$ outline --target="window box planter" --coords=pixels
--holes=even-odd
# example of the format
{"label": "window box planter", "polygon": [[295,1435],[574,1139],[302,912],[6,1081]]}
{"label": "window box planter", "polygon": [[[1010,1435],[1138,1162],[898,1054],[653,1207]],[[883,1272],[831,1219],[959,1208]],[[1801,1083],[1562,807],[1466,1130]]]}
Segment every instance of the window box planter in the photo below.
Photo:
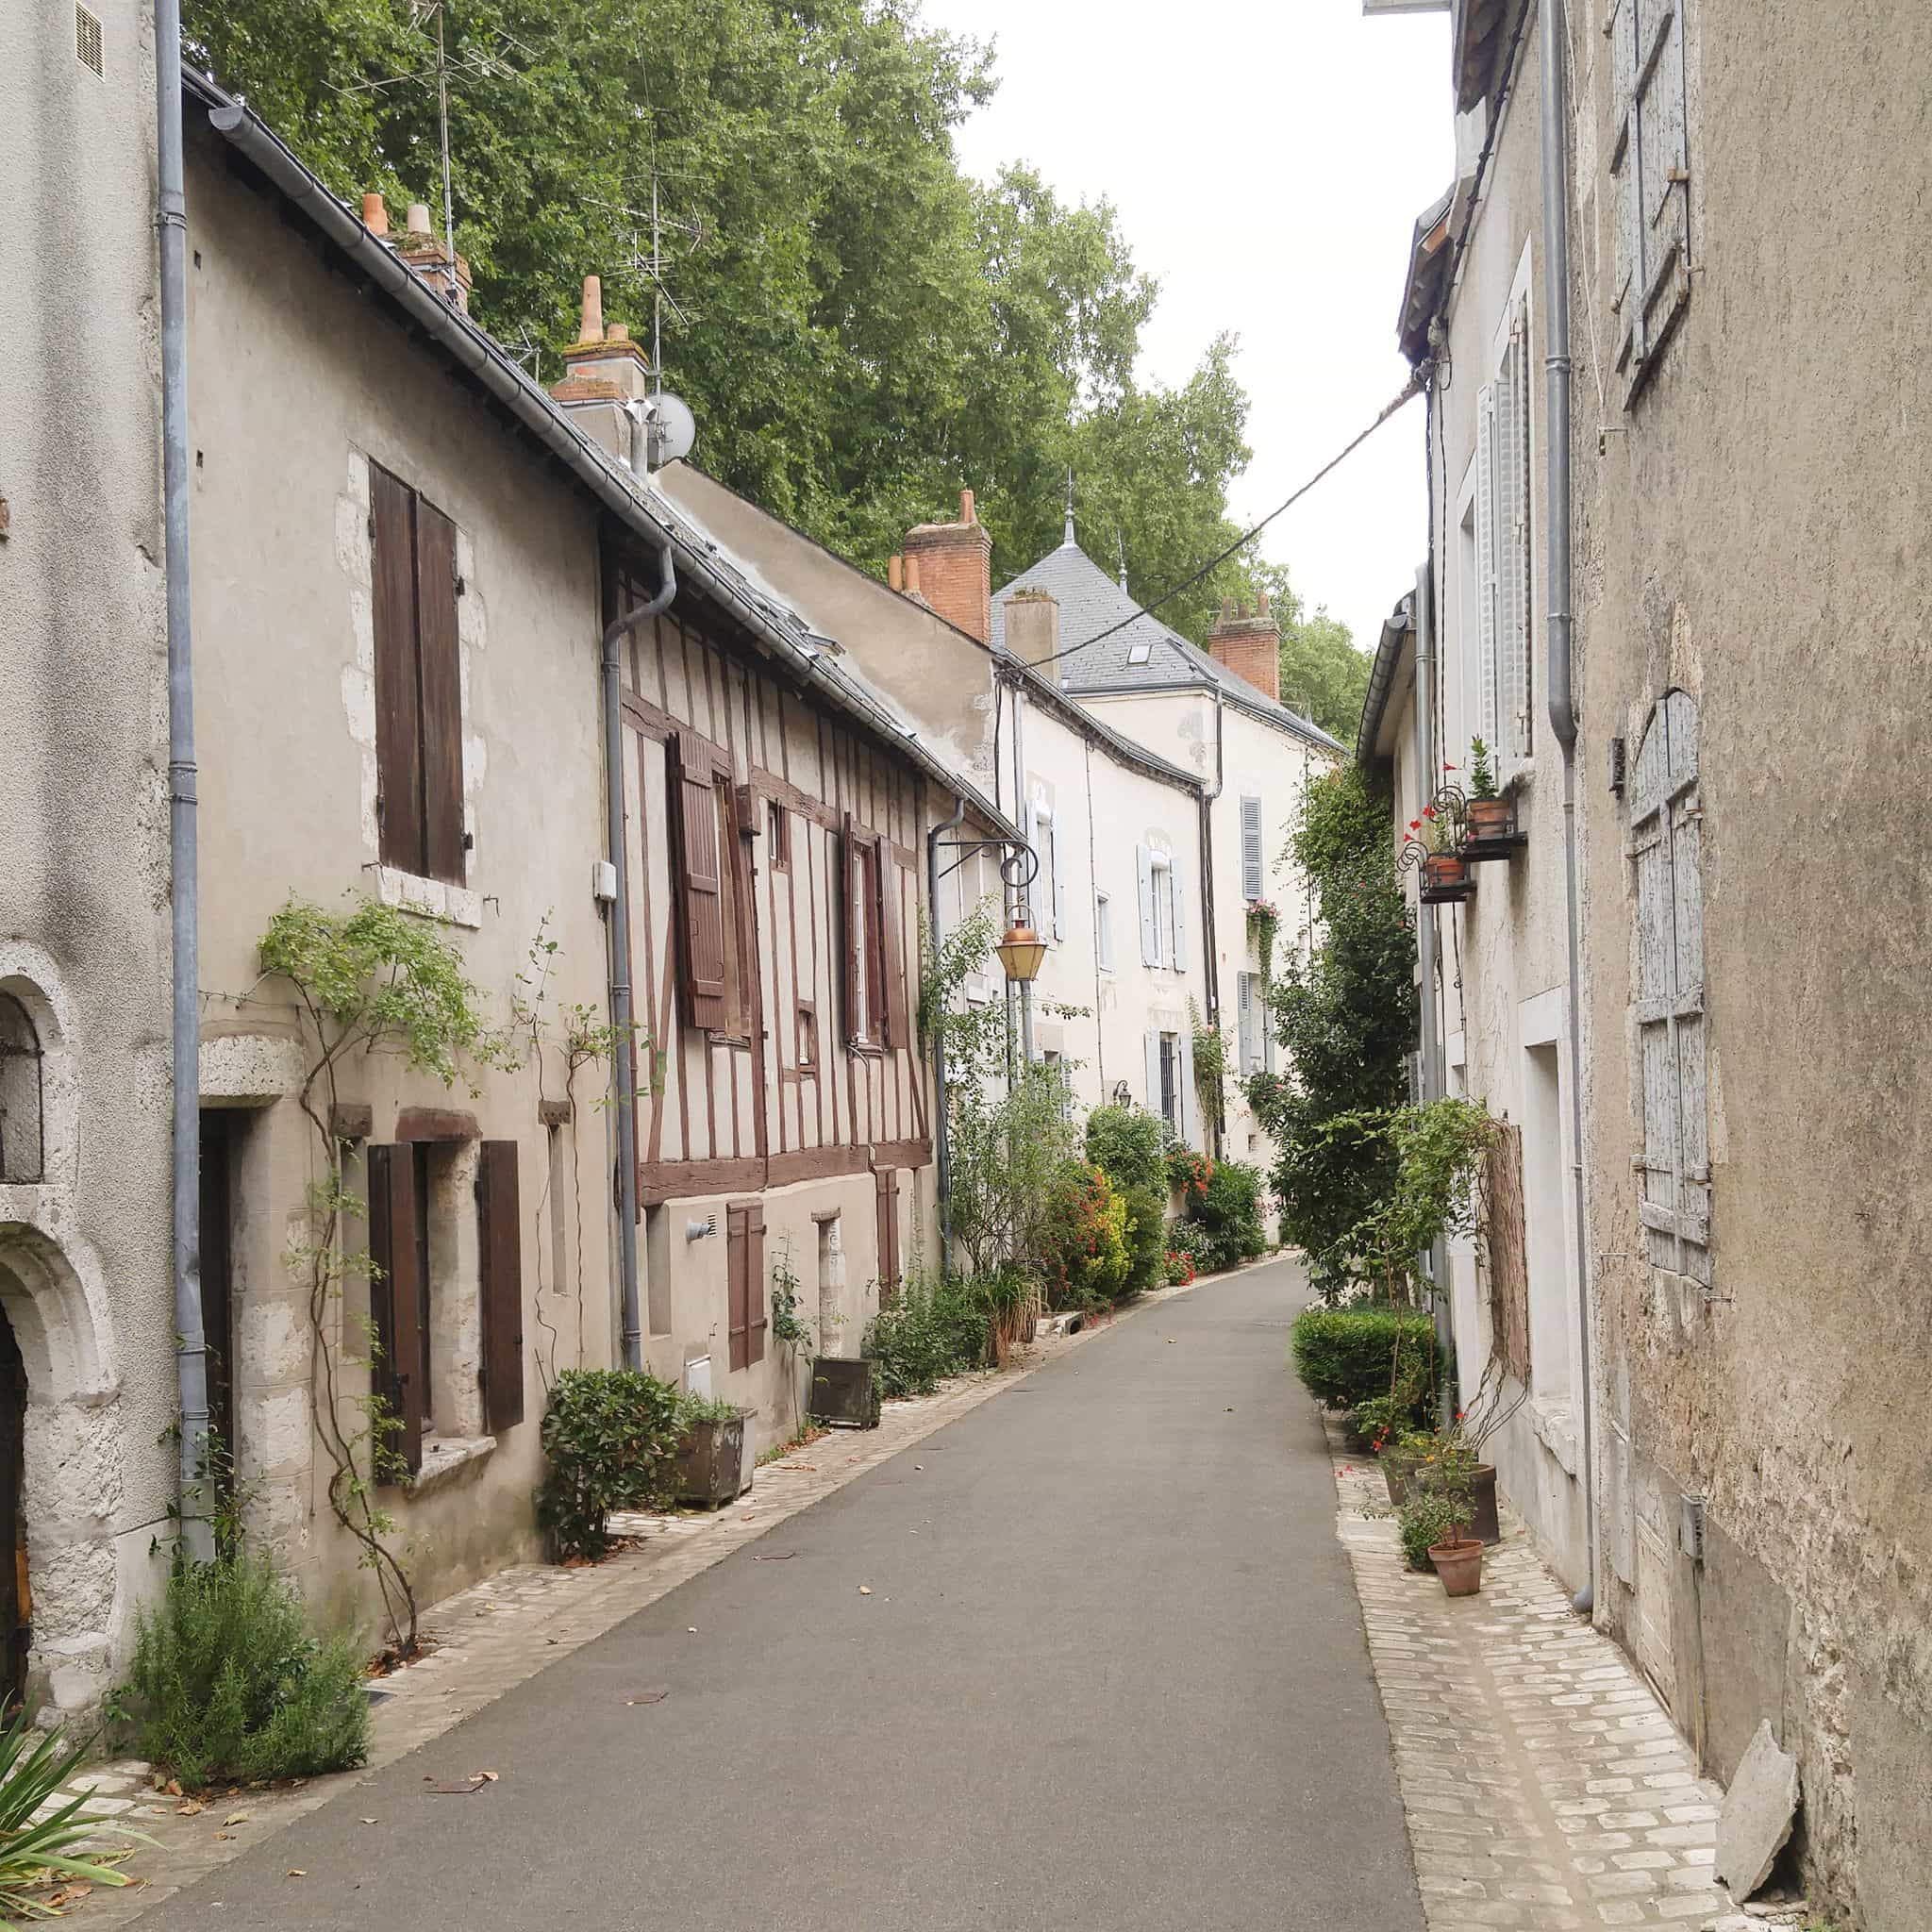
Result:
{"label": "window box planter", "polygon": [[675,1470],[675,1491],[678,1501],[714,1509],[733,1501],[750,1488],[755,1460],[751,1452],[750,1411],[743,1411],[729,1420],[693,1422],[685,1440]]}
{"label": "window box planter", "polygon": [[1469,861],[1462,851],[1425,854],[1421,862],[1420,898],[1424,904],[1453,903],[1465,900],[1474,895],[1475,886]]}
{"label": "window box planter", "polygon": [[1513,796],[1489,799],[1470,799],[1465,807],[1466,836],[1461,849],[1463,858],[1473,862],[1506,861],[1526,845],[1527,838],[1518,827],[1517,801]]}
{"label": "window box planter", "polygon": [[809,1411],[813,1421],[836,1427],[869,1428],[877,1426],[880,1419],[880,1398],[871,1359],[818,1357],[813,1361]]}

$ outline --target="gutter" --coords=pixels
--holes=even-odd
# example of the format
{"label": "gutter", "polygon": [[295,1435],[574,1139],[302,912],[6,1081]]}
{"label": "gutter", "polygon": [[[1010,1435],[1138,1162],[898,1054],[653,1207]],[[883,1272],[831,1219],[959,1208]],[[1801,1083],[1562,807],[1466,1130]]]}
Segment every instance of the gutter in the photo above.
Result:
{"label": "gutter", "polygon": [[[631,531],[656,549],[670,542],[690,583],[734,614],[769,652],[786,661],[833,705],[890,742],[950,795],[962,791],[961,778],[920,744],[915,731],[827,667],[825,653],[797,641],[712,561],[708,547],[691,540],[659,500],[651,499],[569,420],[558,405],[505,357],[483,329],[443,300],[363,225],[256,114],[198,75],[182,76],[182,87],[209,107],[208,122],[378,288]],[[966,787],[967,796],[1005,830],[1013,830],[974,788]]]}
{"label": "gutter", "polygon": [[172,955],[172,1271],[179,1421],[178,1439],[181,1547],[190,1559],[207,1563],[215,1556],[211,1525],[200,1511],[209,1428],[206,1341],[200,1284],[198,901],[198,812],[194,728],[190,560],[186,261],[187,238],[179,0],[156,0],[158,285],[160,322],[165,595],[167,637]]}
{"label": "gutter", "polygon": [[1563,753],[1563,807],[1568,932],[1568,1024],[1571,1064],[1572,1171],[1580,1373],[1578,1382],[1585,1509],[1587,1580],[1573,1599],[1573,1607],[1586,1615],[1593,1611],[1597,1541],[1593,1424],[1592,1330],[1584,1179],[1580,994],[1579,859],[1575,814],[1577,721],[1573,687],[1572,384],[1567,167],[1563,142],[1567,124],[1564,0],[1540,0],[1542,242],[1545,291],[1546,508],[1550,604],[1547,641],[1548,716]]}
{"label": "gutter", "polygon": [[621,643],[639,625],[667,609],[677,591],[672,548],[667,541],[659,548],[660,588],[652,598],[619,616],[603,633],[600,646],[608,844],[615,877],[610,939],[611,1072],[617,1108],[619,1244],[623,1362],[627,1370],[642,1368],[637,1251],[637,1166],[635,1138],[636,1095],[632,1003],[632,960],[625,829],[625,791],[622,756]]}

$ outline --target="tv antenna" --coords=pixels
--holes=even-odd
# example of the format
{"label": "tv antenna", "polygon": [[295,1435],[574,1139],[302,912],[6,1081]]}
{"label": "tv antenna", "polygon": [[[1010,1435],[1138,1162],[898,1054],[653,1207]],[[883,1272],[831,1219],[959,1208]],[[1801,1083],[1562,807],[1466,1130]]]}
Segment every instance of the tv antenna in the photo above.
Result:
{"label": "tv antenna", "polygon": [[[662,391],[661,324],[667,305],[677,323],[689,330],[691,319],[668,291],[668,275],[674,260],[666,252],[665,230],[687,241],[684,256],[693,254],[706,237],[703,222],[664,215],[661,208],[653,138],[649,209],[637,208],[626,204],[592,200],[592,205],[603,207],[621,217],[629,226],[628,258],[618,278],[649,291],[653,308],[651,358],[654,391]],[[648,253],[642,239],[647,228],[649,236]]]}
{"label": "tv antenna", "polygon": [[343,86],[327,83],[334,92],[346,96],[367,92],[385,92],[401,86],[435,84],[438,107],[444,243],[449,261],[450,300],[455,301],[457,289],[449,107],[450,79],[517,78],[520,71],[503,55],[508,48],[533,58],[530,48],[501,29],[492,30],[489,42],[451,58],[446,48],[445,25],[449,0],[409,0],[410,25],[427,38],[433,24],[434,61],[418,70]]}

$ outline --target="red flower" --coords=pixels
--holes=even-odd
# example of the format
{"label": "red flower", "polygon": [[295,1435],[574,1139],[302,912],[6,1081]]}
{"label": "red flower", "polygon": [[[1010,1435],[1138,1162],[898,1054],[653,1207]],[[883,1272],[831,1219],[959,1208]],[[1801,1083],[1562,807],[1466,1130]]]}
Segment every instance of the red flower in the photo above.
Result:
{"label": "red flower", "polygon": [[1423,815],[1424,819],[1433,820],[1438,816],[1435,808],[1432,805],[1424,808]]}

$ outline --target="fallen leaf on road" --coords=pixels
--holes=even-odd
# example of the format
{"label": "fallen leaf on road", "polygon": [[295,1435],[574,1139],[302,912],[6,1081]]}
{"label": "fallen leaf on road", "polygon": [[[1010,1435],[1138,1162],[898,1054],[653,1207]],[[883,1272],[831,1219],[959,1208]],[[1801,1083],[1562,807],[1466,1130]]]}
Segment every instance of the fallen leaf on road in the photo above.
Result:
{"label": "fallen leaf on road", "polygon": [[232,1826],[248,1821],[252,1814],[244,1809],[231,1813],[224,1819],[224,1825]]}
{"label": "fallen leaf on road", "polygon": [[177,1780],[171,1778],[159,1788],[168,1794],[178,1796],[182,1794],[182,1788]]}
{"label": "fallen leaf on road", "polygon": [[858,1593],[862,1595],[870,1595],[872,1592],[870,1586],[864,1585],[858,1586]]}
{"label": "fallen leaf on road", "polygon": [[491,1783],[498,1781],[499,1774],[494,1771],[485,1770],[474,1775],[478,1781]]}
{"label": "fallen leaf on road", "polygon": [[214,1835],[217,1840],[232,1840],[237,1834],[224,1830],[218,1830]]}
{"label": "fallen leaf on road", "polygon": [[638,1691],[626,1701],[627,1707],[641,1705],[653,1705],[663,1701],[668,1695],[668,1690],[661,1688],[653,1688]]}
{"label": "fallen leaf on road", "polygon": [[699,1634],[698,1630],[698,1626],[688,1626],[688,1634]]}
{"label": "fallen leaf on road", "polygon": [[286,1876],[292,1878],[306,1877],[308,1874],[306,1868],[289,1868]]}
{"label": "fallen leaf on road", "polygon": [[915,1471],[923,1471],[924,1465],[915,1463],[913,1467]]}
{"label": "fallen leaf on road", "polygon": [[359,1822],[365,1825],[374,1825],[378,1822],[375,1818],[370,1817],[364,1817]]}
{"label": "fallen leaf on road", "polygon": [[175,1815],[186,1816],[196,1816],[206,1809],[205,1802],[194,1800],[186,1800],[175,1808]]}
{"label": "fallen leaf on road", "polygon": [[425,1780],[428,1785],[428,1795],[471,1795],[484,1788],[486,1780],[480,1776],[462,1782],[441,1782]]}
{"label": "fallen leaf on road", "polygon": [[794,1549],[780,1553],[754,1556],[752,1560],[756,1562],[778,1562],[791,1559],[797,1553]]}

